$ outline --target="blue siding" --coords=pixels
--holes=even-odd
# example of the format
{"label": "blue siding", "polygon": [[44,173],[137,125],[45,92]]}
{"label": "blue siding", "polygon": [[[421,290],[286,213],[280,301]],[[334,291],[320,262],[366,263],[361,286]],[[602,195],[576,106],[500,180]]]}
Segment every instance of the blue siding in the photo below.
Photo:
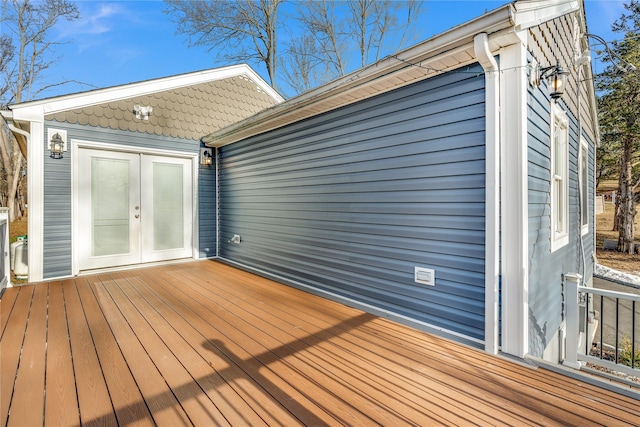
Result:
{"label": "blue siding", "polygon": [[199,249],[199,258],[209,258],[217,256],[216,246],[217,248],[217,223],[216,219],[217,213],[216,182],[216,169],[214,160],[214,165],[210,166],[205,166],[199,165],[198,187]]}
{"label": "blue siding", "polygon": [[[48,146],[45,146],[44,173],[44,194],[43,277],[47,278],[68,276],[72,274],[72,226],[71,222],[72,202],[72,192],[71,176],[72,154],[71,150],[64,153],[63,159],[54,160],[49,157]],[[199,150],[199,142],[195,141],[131,132],[49,121],[45,125],[45,136],[49,127],[67,130],[67,141],[73,139],[135,147],[170,150],[193,154]],[[215,225],[211,231],[211,222],[216,223],[210,217],[215,215],[215,168],[199,168],[199,212],[213,208],[213,214],[200,215],[200,256],[211,256],[211,247],[215,257]]]}
{"label": "blue siding", "polygon": [[[569,125],[569,244],[552,253],[550,248],[551,222],[550,129],[550,101],[541,90],[531,89],[529,95],[528,122],[528,220],[529,282],[529,350],[532,355],[540,357],[561,325],[563,304],[562,274],[580,272],[588,281],[593,272],[593,262],[590,256],[585,256],[586,265],[583,270],[582,251],[590,255],[594,249],[593,238],[595,219],[593,215],[594,201],[592,196],[589,200],[590,216],[589,233],[581,237],[578,210],[578,162],[579,144],[577,120],[564,104],[560,104],[563,110],[567,112]],[[595,150],[593,142],[589,141],[589,194],[593,195],[594,183],[593,157]]]}
{"label": "blue siding", "polygon": [[[44,229],[43,240],[43,278],[69,276],[73,273],[71,262],[72,257],[71,190],[71,156],[69,151],[65,152],[62,159],[53,159],[49,157],[48,146],[45,146],[44,171],[44,220],[43,225]],[[44,134],[47,135],[47,129]]]}
{"label": "blue siding", "polygon": [[[478,65],[467,72],[446,74],[264,134],[220,148],[220,254],[223,258],[369,305],[481,340],[484,334],[485,138],[484,76]],[[436,269],[436,287],[429,287],[413,283],[414,265]],[[229,243],[234,234],[241,234],[242,244]]]}

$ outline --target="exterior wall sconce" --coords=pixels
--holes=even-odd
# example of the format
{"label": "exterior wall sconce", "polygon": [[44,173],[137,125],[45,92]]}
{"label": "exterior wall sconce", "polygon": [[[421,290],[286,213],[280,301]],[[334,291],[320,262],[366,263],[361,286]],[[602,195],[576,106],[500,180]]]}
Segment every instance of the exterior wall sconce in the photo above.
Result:
{"label": "exterior wall sconce", "polygon": [[557,63],[556,65],[547,67],[540,67],[534,64],[533,70],[530,76],[530,84],[535,87],[539,86],[542,79],[546,79],[548,84],[550,97],[555,101],[561,97],[564,94],[567,83],[567,77],[569,73]]}
{"label": "exterior wall sconce", "polygon": [[148,121],[151,114],[153,110],[153,107],[149,106],[134,105],[133,112],[135,115],[136,119],[141,119],[147,121]]}
{"label": "exterior wall sconce", "polygon": [[48,133],[49,139],[49,143],[50,157],[54,159],[63,159],[63,152],[66,151],[66,137],[67,139],[66,131],[62,130],[53,129],[49,129]]}
{"label": "exterior wall sconce", "polygon": [[211,148],[201,148],[200,153],[200,164],[204,166],[211,166],[213,163],[213,149]]}
{"label": "exterior wall sconce", "polygon": [[49,148],[50,150],[50,157],[54,159],[59,159],[63,158],[63,153],[62,155],[64,143],[59,133],[55,133],[51,139]]}

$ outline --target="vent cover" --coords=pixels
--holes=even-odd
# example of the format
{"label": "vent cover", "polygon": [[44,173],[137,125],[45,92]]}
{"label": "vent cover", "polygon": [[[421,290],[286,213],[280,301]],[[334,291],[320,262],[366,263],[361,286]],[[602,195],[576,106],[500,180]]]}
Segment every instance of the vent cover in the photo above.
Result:
{"label": "vent cover", "polygon": [[419,267],[415,267],[414,274],[414,279],[416,283],[418,283],[431,286],[435,286],[435,270],[427,268]]}

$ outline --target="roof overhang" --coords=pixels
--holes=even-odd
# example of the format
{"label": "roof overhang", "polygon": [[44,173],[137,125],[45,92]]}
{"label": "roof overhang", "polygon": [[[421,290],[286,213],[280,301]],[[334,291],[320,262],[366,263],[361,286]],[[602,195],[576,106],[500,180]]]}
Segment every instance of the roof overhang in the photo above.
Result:
{"label": "roof overhang", "polygon": [[285,100],[255,72],[246,64],[236,65],[174,76],[90,91],[17,104],[10,106],[15,121],[42,121],[44,115],[131,98],[161,91],[165,91],[218,80],[244,75],[256,84],[259,88],[278,102]]}
{"label": "roof overhang", "polygon": [[451,29],[415,46],[370,65],[234,124],[205,136],[201,139],[206,145],[219,147],[287,125],[428,78],[476,62],[473,45],[474,37],[480,33],[487,33],[491,52],[497,52],[500,48],[516,43],[524,42],[523,30],[580,9],[580,0],[528,0],[509,3],[470,21]]}
{"label": "roof overhang", "polygon": [[449,30],[410,48],[351,73],[331,82],[206,136],[201,139],[206,145],[220,147],[256,135],[326,112],[363,100],[368,98],[475,62],[474,45],[474,36],[479,33],[488,33],[490,49],[495,52],[504,46],[521,41],[514,28],[515,11],[513,4],[509,3],[497,9]]}
{"label": "roof overhang", "polygon": [[580,0],[528,0],[524,1],[518,1],[514,3],[515,12],[514,19],[514,24],[517,30],[527,29],[569,13],[574,12],[580,9]]}

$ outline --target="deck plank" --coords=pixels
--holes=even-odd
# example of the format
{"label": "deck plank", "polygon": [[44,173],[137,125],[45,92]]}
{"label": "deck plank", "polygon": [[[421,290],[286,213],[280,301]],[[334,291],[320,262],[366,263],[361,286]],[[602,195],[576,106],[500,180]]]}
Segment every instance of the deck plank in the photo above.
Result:
{"label": "deck plank", "polygon": [[69,326],[70,341],[73,358],[74,369],[81,423],[87,425],[95,425],[116,426],[118,423],[104,378],[104,373],[99,361],[95,346],[77,288],[78,284],[72,279],[63,281],[63,289]]}
{"label": "deck plank", "polygon": [[24,338],[14,389],[14,397],[11,404],[11,411],[7,426],[22,426],[39,425],[43,424],[44,404],[45,367],[47,321],[48,285],[35,287]]}
{"label": "deck plank", "polygon": [[62,282],[56,282],[49,285],[49,297],[46,376],[45,425],[68,426],[79,425],[80,421],[78,403],[76,393],[76,386],[73,368],[68,325],[66,315]]}
{"label": "deck plank", "polygon": [[[164,301],[149,292],[144,283],[139,278],[128,278],[116,277],[115,281],[122,290],[129,295],[135,295],[136,304],[141,312],[144,312],[147,321],[154,326],[164,342],[171,343],[172,351],[202,389],[217,406],[224,417],[231,425],[265,425],[264,420],[258,416],[252,408],[229,384],[197,350],[202,344],[202,337],[185,328],[180,328],[181,314],[168,308]],[[146,309],[147,305],[153,308],[152,310]]]}
{"label": "deck plank", "polygon": [[101,365],[107,387],[119,424],[130,426],[149,426],[153,425],[150,414],[142,396],[116,341],[91,288],[88,279],[77,279],[77,287],[85,312],[88,325],[95,344],[96,351]]}
{"label": "deck plank", "polygon": [[[13,293],[16,295],[16,301],[10,317],[7,321],[6,333],[5,331],[0,342],[0,370],[3,375],[0,375],[0,425],[5,426],[7,425],[11,403],[14,392],[14,387],[28,320],[29,311],[31,304],[35,286],[23,286],[25,287],[6,289],[5,295]],[[4,301],[4,295],[2,299],[0,303]]]}
{"label": "deck plank", "polygon": [[[37,418],[46,425],[108,424],[112,425],[444,425],[638,425],[640,406],[637,400],[540,368],[536,369],[453,342],[269,280],[218,262],[204,261],[86,276],[67,280],[8,289],[0,302],[0,309],[10,308],[0,343],[2,370],[0,407],[1,425],[17,425]],[[34,391],[46,397],[27,408]]]}
{"label": "deck plank", "polygon": [[[411,394],[418,389],[407,389],[407,380],[416,374],[408,373],[403,379],[400,372],[386,373],[381,371],[379,375],[371,375],[371,371],[377,371],[380,365],[357,356],[361,351],[350,342],[341,347],[331,343],[337,340],[351,341],[351,329],[345,326],[345,321],[326,323],[319,329],[311,333],[303,325],[305,320],[293,314],[298,308],[294,306],[271,307],[277,301],[260,298],[260,302],[248,300],[254,292],[238,293],[227,287],[229,294],[223,295],[221,288],[214,293],[210,286],[206,287],[202,286],[202,280],[185,272],[175,275],[175,280],[185,280],[180,286],[192,286],[200,292],[203,297],[222,298],[242,302],[226,307],[233,310],[237,317],[252,325],[269,325],[268,331],[260,331],[259,335],[268,335],[279,343],[277,357],[287,357],[288,353],[296,354],[309,366],[322,366],[320,373],[343,387],[344,393],[351,395],[359,395],[370,402],[385,401],[386,410],[398,418],[395,422],[423,424],[437,420],[441,422],[447,417],[451,419],[453,413],[460,417],[455,420],[457,425],[468,423],[476,425],[478,420],[477,414],[466,419],[460,415],[465,411],[453,411],[453,407],[442,402],[422,406],[415,404],[418,400],[422,401],[426,396]],[[374,318],[352,309],[351,317],[347,321],[354,329]],[[313,316],[314,312],[309,309],[305,312],[308,316]],[[383,418],[390,415],[381,413],[377,417]],[[319,299],[316,303],[325,304],[325,300]],[[260,308],[248,310],[243,307],[256,307]],[[350,338],[342,338],[343,334],[347,334]],[[289,323],[283,320],[289,318]]]}
{"label": "deck plank", "polygon": [[94,282],[95,290],[105,316],[109,319],[115,339],[119,344],[146,403],[151,413],[153,419],[157,424],[170,426],[191,424],[189,418],[169,386],[138,339],[109,293],[105,288],[105,284]]}
{"label": "deck plank", "polygon": [[8,319],[11,313],[16,300],[18,296],[18,293],[15,288],[8,288],[10,289],[5,289],[5,291],[0,299],[0,341],[4,334],[6,327]]}
{"label": "deck plank", "polygon": [[155,365],[188,415],[192,423],[199,425],[214,423],[218,425],[229,425],[215,405],[196,382],[172,351],[170,344],[163,341],[157,330],[162,328],[162,325],[151,325],[138,310],[134,302],[135,296],[128,295],[114,282],[105,287],[124,316]]}
{"label": "deck plank", "polygon": [[[406,357],[391,350],[382,352],[386,343],[376,339],[379,333],[367,334],[359,334],[356,328],[350,330],[350,325],[355,326],[352,319],[340,323],[341,329],[338,333],[329,333],[322,329],[335,326],[329,322],[336,317],[320,319],[321,315],[307,306],[298,307],[287,298],[287,304],[283,304],[284,299],[277,298],[266,301],[260,298],[261,310],[252,314],[262,314],[256,322],[272,325],[288,331],[297,339],[308,343],[309,347],[317,347],[323,351],[315,363],[329,363],[348,366],[368,383],[379,383],[378,387],[389,392],[396,399],[401,399],[408,405],[426,408],[430,411],[439,411],[449,417],[452,412],[461,418],[456,423],[469,422],[475,424],[479,421],[488,422],[498,416],[506,416],[507,412],[501,407],[496,407],[495,401],[489,402],[481,400],[475,396],[470,397],[479,405],[483,405],[487,414],[478,414],[478,411],[469,411],[469,402],[462,403],[459,395],[449,383],[449,377],[437,381],[431,377],[427,387],[416,379],[416,374],[413,368],[418,363]],[[246,306],[256,304],[251,294],[237,288],[220,286],[216,288],[216,292],[227,292]],[[191,275],[185,272],[181,272],[176,276],[195,283],[205,279],[200,275]],[[381,370],[377,377],[373,378],[368,372],[387,366],[393,362],[394,369]],[[529,418],[511,413],[511,417],[525,424]],[[301,317],[293,313],[304,308],[307,316]],[[210,288],[214,285],[209,281]]]}
{"label": "deck plank", "polygon": [[[359,371],[364,384],[388,380],[378,386],[379,390],[371,389],[369,390],[374,400],[384,399],[387,405],[398,399],[405,400],[404,406],[397,407],[406,415],[415,407],[431,412],[432,416],[458,417],[456,424],[465,422],[477,423],[479,415],[477,410],[472,414],[467,411],[469,399],[474,400],[488,412],[487,419],[499,414],[506,415],[504,406],[509,407],[508,402],[495,402],[494,396],[484,399],[479,398],[482,390],[469,383],[463,383],[465,392],[461,396],[460,389],[450,386],[451,379],[448,375],[432,376],[426,381],[417,381],[416,373],[412,368],[417,362],[397,353],[397,345],[394,352],[389,350],[387,358],[375,357],[375,352],[389,343],[377,340],[378,331],[358,337],[358,331],[362,328],[370,327],[370,323],[359,325],[352,320],[361,312],[350,308],[352,318],[337,324],[330,324],[330,317],[327,322],[318,326],[306,323],[306,319],[314,319],[314,315],[318,315],[313,307],[322,306],[323,298],[308,296],[313,304],[296,307],[289,299],[278,298],[267,300],[263,297],[260,298],[260,312],[267,316],[255,320],[254,323],[275,326],[286,317],[285,312],[290,309],[293,314],[303,309],[306,315],[302,318],[294,314],[290,316],[291,324],[282,324],[280,328],[299,333],[296,339],[309,340],[309,348],[323,348],[328,341],[332,344],[319,356],[314,356],[314,364],[322,365],[349,366],[352,372]],[[236,300],[244,300],[242,306],[251,306],[257,302],[248,300],[253,293],[246,291],[250,284],[246,284],[241,293],[228,287],[221,287],[219,291],[232,292]],[[523,423],[529,420],[548,421],[534,412],[522,414],[522,408],[513,405],[513,410],[518,409],[521,414],[509,413],[510,417]],[[197,278],[181,271],[176,277],[186,280],[181,286],[190,286],[189,283],[197,283]],[[393,364],[394,369],[386,375],[378,367]],[[395,388],[399,392],[391,395],[381,395],[379,391]],[[424,423],[424,418],[427,414],[414,414],[416,424]],[[406,402],[406,395],[417,397],[415,402]],[[369,370],[377,371],[378,375],[374,378],[368,375]],[[274,304],[270,314],[267,310],[270,304]],[[350,373],[343,373],[344,378],[349,378]],[[321,328],[332,328],[328,333]],[[309,338],[309,332],[317,335]],[[361,384],[358,389],[367,390]],[[240,314],[251,317],[252,313]],[[280,304],[281,301],[287,301],[286,305]],[[424,387],[425,383],[430,384],[429,388]],[[354,377],[349,382],[356,382]],[[360,357],[352,356],[357,353]],[[438,387],[437,391],[432,387]]]}
{"label": "deck plank", "polygon": [[[398,346],[412,345],[416,358],[414,362],[423,365],[433,365],[433,356],[439,357],[448,385],[461,369],[465,375],[459,376],[462,381],[468,382],[468,378],[476,378],[478,373],[490,372],[489,376],[480,376],[480,385],[485,384],[489,391],[488,398],[493,401],[495,406],[504,409],[511,409],[523,413],[525,408],[530,408],[529,418],[533,420],[539,419],[539,405],[543,405],[549,416],[577,422],[582,419],[583,410],[594,410],[594,422],[608,423],[612,417],[607,410],[599,412],[598,408],[615,408],[614,416],[627,423],[634,424],[637,417],[637,406],[635,402],[620,399],[618,394],[546,371],[542,376],[537,370],[523,369],[522,365],[503,360],[497,365],[495,357],[482,352],[475,352],[474,356],[484,369],[478,370],[468,363],[465,347],[460,344],[430,336],[414,329],[408,330],[403,326],[380,318],[359,328],[365,330],[375,328],[371,336],[376,348],[384,348],[388,345],[391,354],[397,351]],[[288,295],[286,299],[280,298],[276,301],[286,301],[289,306],[294,300],[300,303],[299,310],[309,314],[303,318],[307,320],[315,319],[314,312],[309,311],[312,307],[313,297]],[[506,392],[514,386],[527,389],[532,388],[535,394],[525,399],[519,398],[520,394]],[[247,287],[261,280],[246,272],[246,279],[235,279]],[[459,359],[461,360],[453,371],[447,371],[448,365]],[[582,397],[585,386],[594,390],[586,398]],[[225,271],[216,269],[217,277],[223,276]],[[344,311],[350,309],[337,304],[336,309]],[[229,267],[232,275],[238,274],[236,269]],[[281,292],[280,288],[274,287],[270,292]],[[326,313],[328,319],[335,317],[334,313]],[[548,395],[561,396],[555,399],[547,399]],[[182,269],[178,275],[186,275],[187,271]],[[493,382],[501,385],[503,389],[494,387]],[[503,401],[496,401],[497,396],[503,396]],[[602,403],[593,408],[593,401]],[[434,343],[426,348],[425,343]],[[376,339],[384,335],[384,340]],[[411,337],[415,337],[415,342],[411,342]],[[209,285],[215,285],[211,279]],[[567,392],[558,393],[559,389]],[[364,340],[371,339],[364,336]],[[567,399],[571,405],[567,406]]]}
{"label": "deck plank", "polygon": [[[188,289],[182,289],[180,299],[184,305],[192,310],[199,317],[193,320],[208,339],[208,344],[211,348],[223,353],[240,366],[244,366],[247,373],[272,395],[285,395],[280,399],[287,404],[287,408],[306,424],[335,423],[349,424],[348,420],[354,420],[350,423],[363,425],[364,419],[354,411],[344,411],[343,404],[331,391],[318,387],[316,383],[301,375],[292,367],[280,360],[266,361],[260,355],[269,355],[269,350],[258,344],[254,337],[243,334],[229,320],[225,308],[226,302],[214,307],[201,299],[199,295],[192,292]],[[174,291],[174,287],[165,285],[165,296]]]}
{"label": "deck plank", "polygon": [[[282,389],[282,383],[278,383],[277,379],[264,372],[264,366],[253,358],[243,359],[231,350],[224,351],[229,345],[224,343],[230,337],[234,337],[238,332],[225,328],[224,332],[215,328],[217,323],[211,320],[210,316],[203,310],[194,309],[193,304],[173,304],[189,318],[189,328],[198,331],[198,335],[190,335],[194,339],[193,343],[201,348],[203,357],[211,359],[210,363],[214,366],[224,366],[219,373],[234,385],[241,384],[247,389],[242,393],[262,418],[273,423],[283,423],[288,424],[300,422],[310,425],[317,424],[324,424],[335,420],[327,415],[324,411],[318,411],[310,407],[310,403],[304,406],[305,400],[291,389]],[[155,283],[154,289],[160,297],[171,298],[174,284],[164,282],[153,276]],[[279,402],[288,402],[284,407]],[[270,396],[277,398],[276,403]],[[194,318],[190,313],[199,316]],[[156,286],[163,282],[164,286]],[[186,329],[188,325],[182,325]]]}

